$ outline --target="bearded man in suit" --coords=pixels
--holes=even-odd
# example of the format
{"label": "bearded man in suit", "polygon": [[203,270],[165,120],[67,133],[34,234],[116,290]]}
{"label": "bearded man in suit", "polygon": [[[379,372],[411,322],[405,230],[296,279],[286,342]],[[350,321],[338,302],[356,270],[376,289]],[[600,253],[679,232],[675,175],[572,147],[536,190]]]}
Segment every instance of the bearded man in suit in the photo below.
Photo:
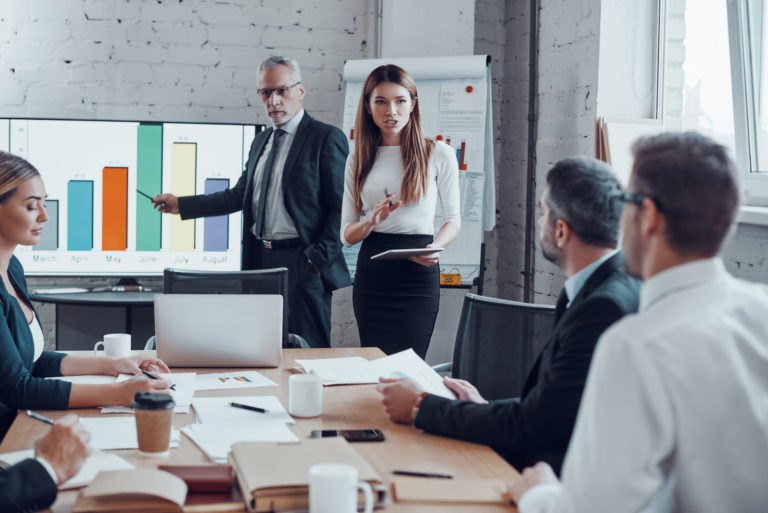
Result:
{"label": "bearded man in suit", "polygon": [[236,185],[224,191],[206,195],[178,197],[172,194],[160,194],[153,198],[154,205],[162,212],[180,214],[182,219],[223,215],[243,210],[242,270],[288,267],[289,288],[288,295],[289,331],[304,337],[312,347],[330,347],[330,323],[332,290],[350,285],[349,273],[341,252],[339,234],[345,163],[348,153],[347,139],[339,129],[316,120],[303,110],[304,87],[298,63],[292,59],[272,55],[259,65],[258,93],[272,122],[271,127],[256,135],[252,144],[246,167]]}
{"label": "bearded man in suit", "polygon": [[393,421],[407,423],[429,432],[491,446],[518,469],[540,460],[546,461],[558,472],[570,439],[594,348],[599,337],[607,328],[627,314],[637,311],[639,282],[623,273],[623,256],[617,249],[622,205],[615,197],[622,189],[607,164],[589,158],[569,158],[557,162],[547,174],[547,185],[539,201],[541,215],[538,221],[542,254],[560,268],[568,278],[557,302],[551,335],[527,376],[521,397],[487,402],[473,385],[464,380],[445,378],[445,384],[458,398],[453,400],[426,393],[408,379],[382,379],[378,386],[386,410]]}

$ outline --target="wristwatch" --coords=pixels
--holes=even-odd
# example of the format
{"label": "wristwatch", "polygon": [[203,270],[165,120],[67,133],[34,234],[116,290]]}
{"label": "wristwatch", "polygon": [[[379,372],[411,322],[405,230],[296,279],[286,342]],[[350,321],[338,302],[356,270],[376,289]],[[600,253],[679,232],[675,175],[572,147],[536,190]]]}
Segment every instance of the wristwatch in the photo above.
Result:
{"label": "wristwatch", "polygon": [[412,419],[411,417],[412,423],[415,423],[415,420],[418,414],[419,409],[421,404],[423,400],[428,394],[427,392],[422,392],[416,399],[411,411]]}

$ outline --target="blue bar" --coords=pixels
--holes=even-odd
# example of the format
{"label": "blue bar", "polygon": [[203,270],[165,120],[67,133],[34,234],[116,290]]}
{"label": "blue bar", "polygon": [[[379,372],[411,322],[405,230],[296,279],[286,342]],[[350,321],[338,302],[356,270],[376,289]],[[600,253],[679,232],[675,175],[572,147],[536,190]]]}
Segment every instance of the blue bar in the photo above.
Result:
{"label": "blue bar", "polygon": [[[229,215],[221,215],[223,216],[207,217],[204,220],[204,251],[226,251],[228,247]],[[229,179],[216,179],[210,178],[205,180],[204,189],[205,194],[210,194],[228,189],[229,187]]]}
{"label": "blue bar", "polygon": [[67,211],[67,250],[93,250],[93,221],[94,187],[93,181],[79,180],[72,180],[68,182]]}

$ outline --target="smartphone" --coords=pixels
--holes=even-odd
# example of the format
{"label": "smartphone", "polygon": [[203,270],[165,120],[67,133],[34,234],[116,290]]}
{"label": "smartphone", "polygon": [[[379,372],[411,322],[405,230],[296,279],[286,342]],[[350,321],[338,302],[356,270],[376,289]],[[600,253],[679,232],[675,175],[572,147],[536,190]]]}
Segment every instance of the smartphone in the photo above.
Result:
{"label": "smartphone", "polygon": [[311,438],[331,437],[340,436],[344,437],[349,442],[363,442],[384,441],[385,437],[381,430],[375,429],[356,429],[354,430],[313,430],[311,433]]}

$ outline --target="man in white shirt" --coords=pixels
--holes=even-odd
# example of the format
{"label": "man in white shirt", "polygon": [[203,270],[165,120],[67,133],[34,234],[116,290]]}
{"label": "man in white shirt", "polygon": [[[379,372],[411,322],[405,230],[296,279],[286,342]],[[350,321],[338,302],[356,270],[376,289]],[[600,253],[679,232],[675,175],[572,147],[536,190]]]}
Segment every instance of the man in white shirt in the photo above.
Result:
{"label": "man in white shirt", "polygon": [[88,444],[91,436],[74,414],[68,414],[57,421],[45,436],[35,442],[35,458],[26,459],[6,469],[0,470],[0,512],[35,511],[46,508],[54,502],[57,494],[57,485],[65,482],[74,476],[81,468],[91,450]]}
{"label": "man in white shirt", "polygon": [[714,512],[765,512],[768,508],[768,368],[768,287],[730,277],[717,255],[732,227],[739,207],[738,171],[724,147],[696,133],[666,134],[639,140],[633,148],[635,163],[627,191],[618,198],[626,204],[622,215],[623,243],[627,272],[643,279],[639,313],[623,319],[605,332],[598,343],[560,481],[543,462],[527,469],[510,490],[520,512],[656,512],[667,511]]}

